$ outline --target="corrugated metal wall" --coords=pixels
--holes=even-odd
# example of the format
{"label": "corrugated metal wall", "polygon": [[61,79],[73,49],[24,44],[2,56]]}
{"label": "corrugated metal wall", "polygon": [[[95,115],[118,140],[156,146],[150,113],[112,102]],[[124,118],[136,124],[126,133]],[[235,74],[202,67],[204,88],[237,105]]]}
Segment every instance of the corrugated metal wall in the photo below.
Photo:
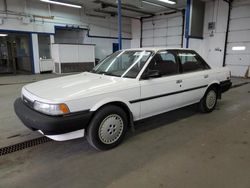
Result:
{"label": "corrugated metal wall", "polygon": [[143,19],[142,30],[142,47],[181,47],[182,33],[182,17],[181,13],[177,13],[175,14],[167,15],[155,16],[151,18]]}
{"label": "corrugated metal wall", "polygon": [[[232,73],[232,75],[237,76],[245,76],[247,70],[250,65],[250,1],[248,0],[235,0],[233,4],[230,21],[228,40],[227,50],[226,61],[226,66],[227,66],[231,69]],[[245,47],[245,50],[243,50],[237,51],[231,49],[234,47],[240,47],[238,46]]]}

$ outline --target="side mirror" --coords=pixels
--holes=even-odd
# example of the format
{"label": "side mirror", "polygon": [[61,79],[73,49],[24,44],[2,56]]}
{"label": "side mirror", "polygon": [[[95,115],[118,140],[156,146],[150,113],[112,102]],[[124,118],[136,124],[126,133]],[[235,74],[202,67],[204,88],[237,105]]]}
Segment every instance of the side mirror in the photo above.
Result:
{"label": "side mirror", "polygon": [[161,77],[160,71],[158,70],[149,70],[143,74],[141,78],[144,79],[154,78],[158,78]]}

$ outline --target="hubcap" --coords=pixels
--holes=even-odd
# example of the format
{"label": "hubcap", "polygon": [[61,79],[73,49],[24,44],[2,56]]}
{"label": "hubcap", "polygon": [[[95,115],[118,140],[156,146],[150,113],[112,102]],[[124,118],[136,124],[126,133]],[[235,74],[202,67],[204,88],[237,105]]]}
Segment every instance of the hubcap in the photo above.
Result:
{"label": "hubcap", "polygon": [[99,137],[101,141],[102,142],[106,144],[111,144],[117,141],[120,137],[123,131],[124,126],[122,118],[118,115],[116,114],[112,114],[108,116],[101,122],[99,129]]}
{"label": "hubcap", "polygon": [[210,109],[211,109],[215,106],[216,100],[216,92],[214,90],[210,90],[207,95],[206,100],[206,106]]}

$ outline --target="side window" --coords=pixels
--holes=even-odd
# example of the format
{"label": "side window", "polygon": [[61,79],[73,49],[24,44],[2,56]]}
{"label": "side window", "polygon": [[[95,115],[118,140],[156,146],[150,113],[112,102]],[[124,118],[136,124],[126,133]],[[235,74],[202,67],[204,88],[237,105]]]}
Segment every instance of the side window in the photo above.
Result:
{"label": "side window", "polygon": [[208,69],[208,67],[205,63],[201,61],[199,57],[198,58],[197,54],[190,52],[183,52],[182,54],[182,52],[178,54],[178,56],[180,60],[182,66],[182,70],[184,73],[187,72],[191,72],[203,70]]}
{"label": "side window", "polygon": [[178,64],[176,61],[175,55],[173,53],[166,51],[160,51],[162,52],[158,52],[151,61],[149,65],[148,64],[148,69],[153,70],[157,70],[160,72],[161,76],[166,76],[173,75],[178,73]]}

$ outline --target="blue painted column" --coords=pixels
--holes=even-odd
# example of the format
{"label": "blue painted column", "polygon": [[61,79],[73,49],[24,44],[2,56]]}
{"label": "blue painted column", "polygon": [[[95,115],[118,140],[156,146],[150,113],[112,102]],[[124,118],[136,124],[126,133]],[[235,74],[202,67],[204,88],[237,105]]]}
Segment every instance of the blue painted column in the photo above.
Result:
{"label": "blue painted column", "polygon": [[122,21],[121,6],[121,0],[118,0],[118,42],[119,50],[123,49],[122,48]]}
{"label": "blue painted column", "polygon": [[186,11],[186,13],[185,18],[186,16],[185,23],[186,21],[185,26],[185,32],[186,44],[186,48],[190,47],[189,46],[189,38],[190,22],[190,14],[191,4],[191,0],[187,0]]}

